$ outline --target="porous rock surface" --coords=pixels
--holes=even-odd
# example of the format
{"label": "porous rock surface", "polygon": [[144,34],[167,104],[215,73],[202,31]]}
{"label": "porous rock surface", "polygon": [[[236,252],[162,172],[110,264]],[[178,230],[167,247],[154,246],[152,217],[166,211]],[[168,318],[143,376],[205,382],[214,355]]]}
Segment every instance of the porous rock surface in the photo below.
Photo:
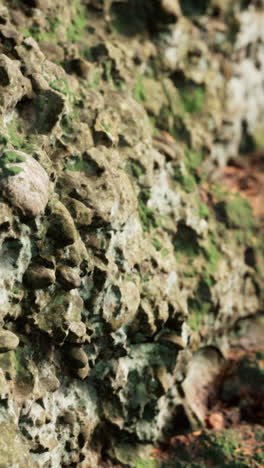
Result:
{"label": "porous rock surface", "polygon": [[[245,200],[221,190],[214,182],[217,169],[245,150],[249,143],[261,148],[261,118],[264,108],[263,78],[264,58],[263,37],[264,9],[261,1],[112,1],[86,0],[22,1],[4,0],[0,7],[0,299],[1,341],[6,336],[0,355],[0,415],[1,435],[0,465],[4,467],[19,466],[62,467],[71,466],[95,468],[103,466],[102,458],[135,467],[137,456],[155,442],[162,442],[185,424],[192,426],[203,417],[203,411],[190,402],[193,393],[187,383],[199,376],[200,348],[207,347],[206,356],[218,365],[228,348],[228,333],[242,318],[253,316],[263,311],[261,266],[263,262],[263,246],[258,240],[258,227]],[[211,378],[207,366],[206,383]]]}

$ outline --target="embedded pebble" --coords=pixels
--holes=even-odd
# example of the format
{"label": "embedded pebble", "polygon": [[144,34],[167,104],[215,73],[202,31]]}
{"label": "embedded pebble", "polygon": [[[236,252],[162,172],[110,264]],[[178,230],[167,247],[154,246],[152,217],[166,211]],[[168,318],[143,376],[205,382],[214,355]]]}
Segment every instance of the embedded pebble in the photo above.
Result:
{"label": "embedded pebble", "polygon": [[76,346],[71,348],[68,353],[68,358],[72,367],[75,368],[79,369],[80,368],[84,368],[88,363],[88,359],[87,355],[83,349],[79,347]]}
{"label": "embedded pebble", "polygon": [[14,152],[11,153],[16,153],[19,157],[24,158],[24,161],[11,163],[7,166],[11,169],[15,167],[22,169],[19,173],[13,175],[9,175],[0,179],[0,192],[5,199],[13,206],[19,209],[23,215],[34,217],[44,213],[49,197],[49,178],[47,173],[41,165],[32,157],[20,151]]}
{"label": "embedded pebble", "polygon": [[13,333],[7,330],[3,330],[3,328],[0,332],[0,353],[4,353],[9,351],[12,350],[16,349],[19,344],[19,340],[17,336]]}
{"label": "embedded pebble", "polygon": [[28,269],[25,274],[25,280],[27,285],[31,288],[38,289],[46,287],[54,283],[55,281],[55,271],[52,269],[44,267],[40,265],[31,265]]}
{"label": "embedded pebble", "polygon": [[62,266],[57,269],[57,279],[60,284],[66,289],[68,290],[72,289],[79,288],[81,284],[81,279],[77,272],[72,268],[67,266]]}

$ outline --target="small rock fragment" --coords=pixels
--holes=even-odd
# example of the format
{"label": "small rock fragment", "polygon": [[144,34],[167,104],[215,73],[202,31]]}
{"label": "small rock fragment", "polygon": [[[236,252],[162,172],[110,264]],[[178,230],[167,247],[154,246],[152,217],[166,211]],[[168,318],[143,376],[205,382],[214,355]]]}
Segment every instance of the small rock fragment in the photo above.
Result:
{"label": "small rock fragment", "polygon": [[79,368],[84,368],[88,363],[88,358],[85,352],[82,348],[75,346],[77,347],[72,347],[67,354],[68,360],[70,361],[70,365],[74,368],[81,369]]}
{"label": "small rock fragment", "polygon": [[52,213],[50,219],[50,225],[48,231],[48,235],[54,239],[61,246],[65,246],[73,244],[78,237],[77,233],[72,217],[67,209],[60,201],[56,200],[52,207]]}
{"label": "small rock fragment", "polygon": [[50,375],[46,377],[43,377],[40,381],[41,386],[43,386],[47,392],[55,392],[60,386],[60,382],[58,378],[54,375]]}
{"label": "small rock fragment", "polygon": [[88,364],[85,367],[77,369],[76,372],[76,376],[82,380],[84,380],[89,374],[90,368]]}
{"label": "small rock fragment", "polygon": [[76,422],[76,415],[74,411],[67,411],[67,410],[60,416],[64,423],[73,426]]}
{"label": "small rock fragment", "polygon": [[50,301],[44,308],[43,306],[36,316],[35,324],[39,327],[38,328],[46,333],[57,343],[63,343],[67,337],[71,323],[81,322],[81,313],[83,309],[83,301],[76,291],[66,292],[62,290],[57,290],[54,295],[53,294]]}
{"label": "small rock fragment", "polygon": [[31,265],[28,269],[25,274],[25,280],[28,286],[35,289],[43,288],[48,286],[55,282],[55,271],[52,269],[44,267],[40,265]]}
{"label": "small rock fragment", "polygon": [[12,156],[17,155],[21,162],[10,163],[8,167],[11,170],[17,168],[21,169],[18,173],[1,178],[0,183],[0,192],[5,199],[12,205],[17,208],[25,215],[35,217],[43,213],[48,202],[49,192],[49,179],[48,175],[41,165],[32,157],[19,151],[6,152],[7,156],[12,153]]}
{"label": "small rock fragment", "polygon": [[9,351],[12,350],[16,349],[19,343],[19,340],[17,336],[13,333],[7,330],[2,329],[0,332],[0,353],[4,353]]}
{"label": "small rock fragment", "polygon": [[81,279],[77,272],[72,268],[67,266],[63,266],[58,268],[57,273],[57,279],[60,284],[66,289],[68,290],[72,289],[79,288],[81,284]]}
{"label": "small rock fragment", "polygon": [[70,197],[65,197],[63,200],[64,205],[67,206],[68,210],[69,210],[77,226],[87,226],[91,224],[94,213],[93,209],[88,207],[83,203],[78,200],[75,199]]}
{"label": "small rock fragment", "polygon": [[83,343],[87,338],[86,331],[86,327],[84,323],[82,322],[74,322],[74,321],[70,323],[69,328],[69,333],[67,339],[68,342],[77,343]]}
{"label": "small rock fragment", "polygon": [[44,410],[42,411],[41,411],[35,421],[37,427],[40,427],[44,425],[46,420],[46,415]]}
{"label": "small rock fragment", "polygon": [[54,61],[61,62],[64,60],[64,52],[63,48],[56,44],[50,41],[40,41],[39,46],[41,50],[50,61]]}

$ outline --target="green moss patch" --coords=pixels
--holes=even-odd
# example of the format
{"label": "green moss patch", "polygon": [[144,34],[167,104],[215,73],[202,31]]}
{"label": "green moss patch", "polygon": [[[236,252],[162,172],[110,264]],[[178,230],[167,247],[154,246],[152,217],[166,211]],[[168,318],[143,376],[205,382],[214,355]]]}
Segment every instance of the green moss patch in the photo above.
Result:
{"label": "green moss patch", "polygon": [[218,202],[215,206],[218,218],[221,222],[225,223],[228,228],[235,228],[250,229],[254,226],[254,221],[252,215],[252,209],[250,203],[244,198],[243,198],[238,194],[236,194],[223,201]]}
{"label": "green moss patch", "polygon": [[178,182],[182,189],[188,193],[192,193],[196,188],[197,186],[196,181],[194,176],[185,170],[185,168],[179,165],[174,168],[173,179]]}
{"label": "green moss patch", "polygon": [[154,460],[145,461],[141,460],[139,460],[136,465],[136,468],[160,468],[160,463]]}
{"label": "green moss patch", "polygon": [[185,162],[186,166],[189,171],[194,171],[200,167],[204,158],[204,156],[201,152],[197,152],[187,149],[185,152]]}
{"label": "green moss patch", "polygon": [[55,80],[49,83],[51,88],[63,94],[67,97],[70,102],[73,102],[74,100],[74,93],[71,92],[68,82],[66,79],[57,79],[59,80]]}
{"label": "green moss patch", "polygon": [[[240,455],[240,449],[242,449],[242,439],[238,431],[230,430],[219,432],[205,431],[193,441],[190,446],[182,448],[175,457],[171,457],[169,461],[161,464],[161,468],[169,468],[173,466],[188,468],[211,466],[215,468],[229,467],[230,468],[247,468],[248,466]],[[171,465],[173,461],[176,465]]]}
{"label": "green moss patch", "polygon": [[28,28],[26,28],[22,31],[23,33],[26,37],[31,36],[38,42],[43,41],[47,41],[55,43],[57,43],[58,39],[57,32],[57,28],[60,24],[60,20],[57,18],[50,18],[48,22],[48,26],[45,32],[38,24],[34,24]]}
{"label": "green moss patch", "polygon": [[22,168],[18,166],[11,166],[8,164],[16,163],[20,163],[25,161],[25,158],[20,154],[10,150],[6,150],[2,155],[0,158],[0,168],[2,171],[2,175],[3,177],[12,176],[16,175],[23,171],[23,168]]}
{"label": "green moss patch", "polygon": [[218,263],[221,257],[221,254],[219,250],[219,242],[216,235],[214,231],[210,230],[207,236],[206,242],[203,244],[202,248],[202,252],[206,260],[206,264],[205,266],[208,273],[214,273],[217,269]]}
{"label": "green moss patch", "polygon": [[188,113],[192,114],[196,114],[201,112],[203,110],[205,102],[205,90],[203,86],[194,85],[192,86],[187,86],[187,87],[180,90],[180,95],[184,110]]}
{"label": "green moss patch", "polygon": [[87,11],[84,5],[83,5],[79,2],[78,1],[75,5],[75,12],[71,22],[67,29],[67,40],[71,42],[75,42],[82,41],[83,37],[83,33],[84,29],[88,27],[88,22]]}
{"label": "green moss patch", "polygon": [[14,151],[8,151],[8,150],[4,152],[1,158],[1,163],[5,164],[10,163],[14,163],[14,162],[18,163],[23,162],[25,161],[25,157],[18,153]]}
{"label": "green moss patch", "polygon": [[144,104],[144,103],[146,99],[146,93],[143,82],[143,78],[142,75],[138,75],[136,82],[132,91],[133,96],[137,102],[141,103],[139,104]]}
{"label": "green moss patch", "polygon": [[198,301],[193,299],[189,299],[188,301],[188,305],[189,315],[187,322],[190,327],[194,330],[198,331],[200,328],[202,319],[203,319],[204,314],[207,314],[210,308],[210,303],[208,308],[208,304],[202,303]]}
{"label": "green moss patch", "polygon": [[88,175],[93,176],[99,176],[102,172],[102,170],[94,160],[86,153],[85,153],[81,156],[75,156],[71,157],[71,158],[65,167],[67,170],[74,171],[80,171],[84,172]]}
{"label": "green moss patch", "polygon": [[139,192],[138,199],[138,209],[139,217],[144,231],[150,231],[152,227],[153,228],[158,227],[159,223],[158,220],[158,216],[156,212],[152,209],[148,207],[148,201],[150,198],[150,191],[147,189],[143,189]]}
{"label": "green moss patch", "polygon": [[162,243],[159,239],[155,238],[152,241],[152,243],[157,251],[163,250],[162,249],[163,245]]}
{"label": "green moss patch", "polygon": [[220,432],[214,431],[204,431],[197,437],[192,438],[190,442],[186,446],[180,442],[176,442],[175,446],[168,451],[170,452],[164,452],[154,460],[150,459],[145,461],[138,461],[134,468],[205,468],[209,466],[213,468],[220,468],[224,467],[231,468],[245,468],[256,466],[252,463],[252,459],[262,463],[263,458],[261,448],[257,449],[256,454],[252,448],[252,456],[244,455],[243,450],[243,440],[244,434],[240,434],[239,430],[228,429]]}
{"label": "green moss patch", "polygon": [[146,171],[144,167],[140,162],[136,160],[130,159],[127,164],[126,169],[127,167],[127,172],[136,179],[139,179]]}
{"label": "green moss patch", "polygon": [[213,277],[209,276],[206,270],[204,270],[199,279],[196,291],[194,293],[193,297],[188,299],[188,306],[189,314],[188,323],[190,327],[194,330],[199,331],[202,321],[214,307],[212,301],[211,288],[214,284],[214,280]]}
{"label": "green moss patch", "polygon": [[187,192],[187,193],[191,193],[196,190],[197,184],[201,178],[198,173],[197,169],[201,167],[202,162],[204,158],[203,154],[199,152],[195,152],[187,149],[185,151],[185,155],[184,159],[181,163],[174,166],[173,179],[179,183],[183,190]]}

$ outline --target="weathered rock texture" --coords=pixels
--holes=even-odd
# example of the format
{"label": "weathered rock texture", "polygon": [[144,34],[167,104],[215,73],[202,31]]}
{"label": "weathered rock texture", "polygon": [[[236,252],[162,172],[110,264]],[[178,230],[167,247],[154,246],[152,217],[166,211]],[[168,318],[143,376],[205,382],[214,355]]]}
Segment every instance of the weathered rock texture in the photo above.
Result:
{"label": "weathered rock texture", "polygon": [[0,8],[0,123],[1,127],[0,186],[0,311],[1,324],[0,385],[1,402],[0,413],[1,435],[0,465],[4,467],[18,466],[62,467],[71,466],[95,468],[105,466],[102,457],[135,467],[138,452],[203,418],[203,410],[195,402],[189,383],[196,379],[202,351],[192,360],[193,354],[202,346],[211,365],[201,376],[201,386],[208,382],[222,361],[229,345],[228,336],[241,318],[261,314],[263,281],[261,274],[263,247],[247,201],[217,186],[217,169],[250,148],[262,146],[264,99],[263,85],[264,51],[263,38],[264,10],[262,1],[174,0],[133,1],[65,0],[5,0]]}

